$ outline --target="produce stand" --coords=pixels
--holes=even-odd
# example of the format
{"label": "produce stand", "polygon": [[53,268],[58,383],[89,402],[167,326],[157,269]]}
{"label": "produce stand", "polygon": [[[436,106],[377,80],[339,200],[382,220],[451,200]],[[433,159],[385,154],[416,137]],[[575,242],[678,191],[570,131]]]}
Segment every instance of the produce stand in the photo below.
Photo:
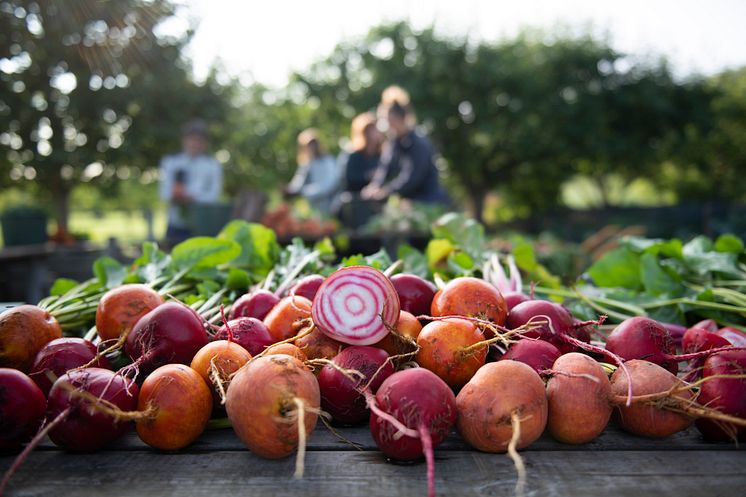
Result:
{"label": "produce stand", "polygon": [[[425,463],[403,465],[386,463],[382,454],[376,449],[367,427],[338,429],[341,435],[360,446],[361,451],[336,437],[320,423],[309,440],[305,461],[305,474],[302,480],[293,480],[294,456],[278,461],[262,459],[249,452],[230,429],[208,430],[190,447],[178,453],[163,453],[147,447],[132,433],[109,448],[92,454],[76,454],[63,451],[47,441],[33,453],[9,484],[7,496],[79,495],[198,496],[232,495],[255,496],[403,496],[427,496]],[[714,496],[736,497],[746,488],[746,452],[729,443],[705,443],[693,428],[662,440],[645,439],[622,432],[612,423],[597,440],[581,446],[561,445],[546,434],[522,453],[527,472],[526,496],[614,496],[618,495],[691,497]],[[436,450],[436,490],[438,496],[513,496],[516,474],[512,461],[506,455],[481,453],[470,448],[454,433]],[[0,456],[0,467],[7,468],[12,462],[13,456]]]}

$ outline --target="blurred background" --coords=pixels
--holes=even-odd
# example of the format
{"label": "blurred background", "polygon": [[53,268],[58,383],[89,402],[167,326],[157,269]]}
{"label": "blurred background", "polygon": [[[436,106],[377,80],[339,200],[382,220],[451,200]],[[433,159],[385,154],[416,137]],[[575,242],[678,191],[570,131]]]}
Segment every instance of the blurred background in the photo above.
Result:
{"label": "blurred background", "polygon": [[[161,158],[180,151],[183,123],[202,118],[209,136],[209,154],[221,164],[225,183],[218,207],[191,213],[193,234],[215,234],[230,217],[266,222],[284,239],[297,233],[311,239],[331,233],[343,247],[357,238],[424,234],[441,209],[390,199],[362,222],[318,215],[301,199],[286,199],[281,192],[297,169],[296,136],[312,126],[330,154],[337,156],[349,148],[350,122],[356,114],[375,109],[383,89],[395,83],[409,92],[420,130],[437,149],[437,171],[456,208],[484,223],[492,234],[519,233],[558,244],[579,243],[599,233],[626,231],[664,237],[731,232],[746,235],[746,3],[735,1],[631,1],[613,4],[588,1],[390,1],[366,3],[216,0],[0,0],[0,217],[6,262],[31,257],[33,244],[55,241],[55,250],[39,249],[46,272],[75,267],[74,258],[104,249],[127,256],[141,241],[165,237],[168,208],[158,193]],[[6,286],[15,278],[7,264],[2,269]]]}

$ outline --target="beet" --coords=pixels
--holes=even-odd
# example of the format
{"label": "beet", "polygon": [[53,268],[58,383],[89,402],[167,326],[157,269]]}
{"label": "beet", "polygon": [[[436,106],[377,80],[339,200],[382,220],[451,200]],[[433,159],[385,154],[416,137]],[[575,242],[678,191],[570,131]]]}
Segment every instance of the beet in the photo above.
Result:
{"label": "beet", "polygon": [[[388,359],[389,355],[382,349],[370,346],[350,346],[331,359],[335,366],[328,364],[323,367],[318,375],[318,379],[321,395],[321,407],[332,416],[335,422],[353,425],[368,421],[370,413],[361,389],[366,388],[374,394],[385,379],[394,373],[394,367]],[[363,375],[354,381],[337,368],[345,368]]]}
{"label": "beet", "polygon": [[530,321],[535,323],[548,318],[551,325],[544,324],[536,329],[523,333],[525,338],[537,338],[551,343],[563,354],[576,350],[575,346],[562,340],[562,335],[568,335],[581,341],[588,342],[590,337],[584,327],[578,326],[569,311],[559,304],[543,300],[528,300],[517,305],[513,308],[508,316],[506,324],[508,328],[514,329],[526,324]]}
{"label": "beet", "polygon": [[430,282],[414,274],[401,273],[393,276],[390,279],[399,296],[401,309],[416,316],[429,314],[432,301],[436,292],[436,287]]}
{"label": "beet", "polygon": [[510,291],[512,292],[503,292],[503,296],[506,302],[509,312],[516,306],[521,303],[532,300],[530,297],[520,292]]}
{"label": "beet", "polygon": [[715,333],[729,341],[733,345],[737,347],[746,347],[746,333],[736,328],[732,327],[725,327],[716,331]]}
{"label": "beet", "polygon": [[18,449],[25,443],[30,441],[40,426],[44,418],[46,407],[46,400],[44,394],[32,380],[19,370],[8,368],[0,368],[0,451]]}
{"label": "beet", "polygon": [[47,414],[47,419],[50,423],[61,415],[65,416],[64,420],[48,433],[50,438],[55,444],[68,450],[79,451],[94,451],[107,445],[126,432],[132,425],[131,421],[116,422],[110,415],[97,411],[91,407],[91,401],[77,396],[70,389],[79,390],[89,394],[92,398],[104,400],[123,411],[134,411],[137,406],[138,387],[133,381],[109,370],[98,368],[88,368],[80,370],[73,370],[58,378],[49,392]]}
{"label": "beet", "polygon": [[[703,382],[697,399],[698,403],[730,415],[746,419],[746,379],[715,378]],[[703,375],[705,379],[714,375],[741,375],[746,374],[746,350],[734,350],[714,353],[704,360]],[[707,419],[697,419],[696,426],[706,439],[723,441],[737,438],[742,441],[746,441],[746,428],[725,424]]]}
{"label": "beet", "polygon": [[320,275],[310,275],[303,278],[293,285],[289,291],[289,295],[295,295],[305,297],[312,302],[319,288],[324,281],[324,277]]}
{"label": "beet", "polygon": [[146,374],[165,364],[176,363],[189,365],[194,356],[209,340],[202,321],[194,311],[181,303],[167,302],[155,308],[140,319],[133,328],[127,337],[125,348],[126,353],[134,362],[132,368]]}
{"label": "beet", "polygon": [[240,297],[234,302],[230,309],[229,318],[234,319],[241,317],[252,317],[262,321],[269,312],[281,299],[273,293],[267,290],[256,290]]}
{"label": "beet", "polygon": [[611,384],[602,366],[587,355],[576,353],[569,353],[558,358],[552,367],[552,377],[547,381],[548,417],[548,428],[553,437],[562,443],[581,444],[592,441],[602,433],[608,423],[613,410],[611,402]]}
{"label": "beet", "polygon": [[473,317],[491,321],[501,326],[505,324],[508,311],[507,305],[501,293],[491,284],[481,279],[470,277],[459,277],[448,282],[434,297],[431,306],[431,316],[458,316]]}
{"label": "beet", "polygon": [[125,284],[107,291],[101,298],[97,307],[96,316],[96,330],[101,340],[117,340],[121,335],[129,333],[138,320],[147,313],[163,303],[163,299],[160,294],[150,287],[143,284]]}
{"label": "beet", "polygon": [[642,359],[661,366],[674,374],[678,372],[678,362],[673,356],[675,348],[669,332],[659,322],[643,317],[633,317],[624,321],[614,329],[607,339],[606,349],[626,360],[637,359]]}
{"label": "beet", "polygon": [[515,360],[526,364],[530,366],[538,373],[552,368],[552,366],[562,353],[551,343],[546,341],[525,338],[511,345],[507,352],[499,360]]}
{"label": "beet", "polygon": [[[51,341],[44,346],[37,354],[29,375],[47,396],[55,379],[72,369],[86,365],[95,359],[92,366],[111,370],[111,362],[104,356],[97,357],[98,349],[91,341],[80,338],[60,338]],[[48,373],[53,375],[53,379],[49,378]]]}
{"label": "beet", "polygon": [[[240,345],[244,348],[253,356],[259,354],[276,341],[271,335],[266,325],[257,318],[251,317],[240,317],[227,322],[233,335],[232,340]],[[228,330],[225,324],[213,335],[213,340],[227,340],[229,336]]]}
{"label": "beet", "polygon": [[[683,430],[691,425],[693,418],[684,414],[664,409],[662,399],[654,403],[640,402],[636,397],[657,394],[664,394],[673,388],[684,386],[683,382],[673,374],[659,365],[648,361],[633,359],[625,363],[626,371],[621,368],[617,369],[611,378],[612,392],[616,399],[618,413],[621,426],[624,430],[636,435],[654,438],[663,438]],[[693,395],[688,389],[666,397],[677,402],[676,407],[680,410],[679,406],[691,400]],[[624,405],[627,399],[630,380],[633,388],[634,394],[632,405],[628,406]]]}
{"label": "beet", "polygon": [[481,368],[459,393],[457,397],[459,431],[469,445],[481,451],[490,452],[503,452],[507,451],[514,432],[513,420],[517,417],[520,423],[520,437],[517,442],[517,449],[525,448],[537,440],[544,430],[547,422],[547,400],[543,381],[532,368],[521,362],[507,360],[487,364]]}
{"label": "beet", "polygon": [[324,333],[333,339],[351,345],[371,345],[378,342],[387,335],[391,327],[395,327],[400,313],[400,304],[398,294],[388,277],[380,271],[369,266],[350,266],[339,269],[326,278],[313,301],[311,312],[314,324]]}
{"label": "beet", "polygon": [[371,434],[378,448],[387,456],[393,459],[406,461],[421,458],[424,454],[428,465],[428,496],[434,496],[434,448],[448,436],[457,419],[457,409],[455,396],[447,384],[432,372],[422,368],[412,368],[395,373],[387,378],[379,388],[375,396],[370,399],[372,412],[370,420]]}
{"label": "beet", "polygon": [[8,309],[0,313],[0,367],[4,367],[17,369],[25,373],[29,372],[37,353],[45,344],[54,339],[62,337],[62,331],[59,323],[49,312],[34,305],[22,305]]}
{"label": "beet", "polygon": [[261,356],[251,361],[234,375],[227,393],[226,410],[236,433],[243,443],[255,454],[261,457],[275,459],[287,457],[296,450],[303,450],[301,434],[310,434],[315,427],[320,400],[319,387],[315,377],[298,359],[284,354]]}

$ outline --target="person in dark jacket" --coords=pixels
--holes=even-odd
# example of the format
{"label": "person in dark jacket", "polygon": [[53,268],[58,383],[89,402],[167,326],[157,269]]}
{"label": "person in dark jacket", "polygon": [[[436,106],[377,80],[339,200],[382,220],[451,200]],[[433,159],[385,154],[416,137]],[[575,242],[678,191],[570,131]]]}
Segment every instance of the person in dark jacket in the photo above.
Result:
{"label": "person in dark jacket", "polygon": [[364,188],[361,193],[362,198],[370,200],[382,200],[393,194],[397,194],[403,198],[418,202],[444,204],[448,204],[448,196],[439,183],[438,172],[434,163],[435,150],[430,141],[415,129],[414,115],[409,105],[408,96],[403,90],[395,87],[397,91],[391,92],[391,88],[384,92],[380,110],[386,117],[388,123],[389,139],[382,153],[380,164],[375,172],[371,183]]}
{"label": "person in dark jacket", "polygon": [[358,193],[371,181],[378,166],[384,137],[377,127],[377,120],[375,114],[371,112],[367,112],[358,115],[353,120],[351,126],[351,145],[352,151],[343,162],[343,172],[344,190],[353,193]]}

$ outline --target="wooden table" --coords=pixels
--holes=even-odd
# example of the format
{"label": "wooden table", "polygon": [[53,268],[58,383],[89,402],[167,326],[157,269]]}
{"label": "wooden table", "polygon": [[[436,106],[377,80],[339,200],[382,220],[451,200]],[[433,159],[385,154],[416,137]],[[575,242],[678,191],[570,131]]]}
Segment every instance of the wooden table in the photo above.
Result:
{"label": "wooden table", "polygon": [[[65,453],[47,442],[35,451],[10,483],[7,495],[18,496],[191,496],[321,496],[325,497],[384,496],[426,497],[426,469],[423,463],[404,465],[388,464],[377,450],[366,427],[339,429],[345,437],[361,446],[361,451],[339,440],[319,423],[309,442],[303,480],[293,480],[294,457],[278,461],[264,460],[250,453],[228,428],[208,431],[188,449],[178,453],[160,453],[144,446],[133,433],[106,450],[91,454]],[[526,496],[547,497],[555,496],[712,497],[737,497],[746,494],[746,450],[736,448],[734,444],[702,442],[694,428],[664,440],[651,440],[633,437],[610,425],[599,439],[583,446],[561,445],[546,435],[522,453],[528,475]],[[513,463],[506,455],[480,453],[469,448],[455,433],[436,450],[436,490],[438,496],[513,496],[516,477]],[[14,457],[5,456],[0,459],[2,471],[10,465]]]}

